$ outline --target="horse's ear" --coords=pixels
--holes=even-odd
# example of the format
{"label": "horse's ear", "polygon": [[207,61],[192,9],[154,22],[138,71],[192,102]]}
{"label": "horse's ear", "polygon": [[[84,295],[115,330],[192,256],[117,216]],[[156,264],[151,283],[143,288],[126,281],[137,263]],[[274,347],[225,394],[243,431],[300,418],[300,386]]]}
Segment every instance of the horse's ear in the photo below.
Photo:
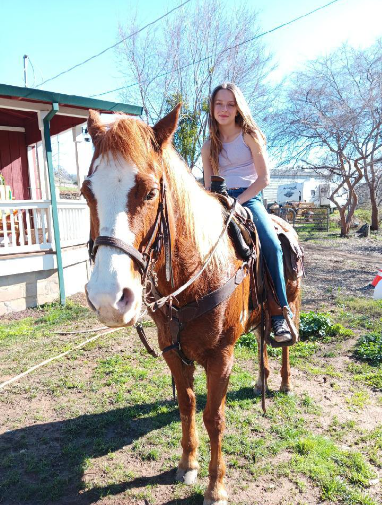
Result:
{"label": "horse's ear", "polygon": [[159,147],[163,148],[171,142],[173,134],[176,130],[178,123],[181,105],[180,102],[174,109],[157,123],[153,128],[154,133],[156,141]]}
{"label": "horse's ear", "polygon": [[106,130],[105,125],[101,121],[100,115],[97,111],[89,109],[89,115],[87,125],[88,131],[92,139],[94,145],[97,145],[102,137]]}

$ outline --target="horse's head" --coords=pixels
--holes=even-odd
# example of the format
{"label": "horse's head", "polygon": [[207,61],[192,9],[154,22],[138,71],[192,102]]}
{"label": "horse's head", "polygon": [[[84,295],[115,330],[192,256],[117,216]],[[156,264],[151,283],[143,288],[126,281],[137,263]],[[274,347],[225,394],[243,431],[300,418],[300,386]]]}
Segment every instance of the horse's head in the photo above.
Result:
{"label": "horse's head", "polygon": [[[89,204],[91,220],[91,238],[105,236],[120,240],[137,250],[142,251],[153,233],[161,197],[161,184],[163,177],[162,151],[170,142],[177,125],[179,113],[179,106],[152,128],[138,119],[126,117],[118,118],[108,126],[102,123],[99,114],[90,110],[88,129],[93,141],[95,151],[88,175],[82,186],[82,193]],[[139,264],[128,254],[113,246],[99,245],[92,274],[86,288],[89,304],[97,311],[100,321],[109,326],[117,327],[135,324],[141,310],[142,298],[141,274]]]}

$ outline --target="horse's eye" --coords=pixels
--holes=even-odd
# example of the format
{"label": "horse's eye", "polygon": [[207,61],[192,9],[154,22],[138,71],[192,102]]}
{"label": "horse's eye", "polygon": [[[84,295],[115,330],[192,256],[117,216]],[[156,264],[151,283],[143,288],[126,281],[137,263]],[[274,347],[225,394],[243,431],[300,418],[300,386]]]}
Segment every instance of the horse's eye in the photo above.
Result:
{"label": "horse's eye", "polygon": [[145,200],[153,200],[157,195],[159,191],[157,188],[154,188],[146,195]]}

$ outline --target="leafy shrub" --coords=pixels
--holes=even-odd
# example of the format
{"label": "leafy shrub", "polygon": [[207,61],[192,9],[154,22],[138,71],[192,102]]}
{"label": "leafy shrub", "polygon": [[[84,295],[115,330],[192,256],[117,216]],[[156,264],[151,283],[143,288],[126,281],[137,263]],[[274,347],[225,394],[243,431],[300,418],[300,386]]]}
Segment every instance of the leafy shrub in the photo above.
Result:
{"label": "leafy shrub", "polygon": [[342,324],[337,323],[337,324],[332,325],[330,329],[329,330],[329,335],[333,337],[337,336],[344,337],[349,337],[354,335],[354,332],[350,329],[345,328]]}
{"label": "leafy shrub", "polygon": [[331,335],[330,330],[333,324],[327,314],[321,313],[316,313],[312,311],[308,313],[301,313],[300,322],[300,340],[317,339],[323,338]]}
{"label": "leafy shrub", "polygon": [[372,365],[378,365],[382,363],[382,335],[377,332],[374,332],[361,336],[357,343],[354,351],[354,355],[359,359],[367,362]]}
{"label": "leafy shrub", "polygon": [[251,332],[242,335],[241,336],[237,342],[237,347],[244,347],[252,350],[253,351],[257,351],[257,340],[255,334]]}
{"label": "leafy shrub", "polygon": [[341,324],[333,324],[327,313],[318,313],[311,311],[308,313],[301,313],[300,318],[300,338],[302,341],[307,340],[327,340],[331,337],[341,336],[342,337],[347,337],[353,335],[352,330],[344,328]]}

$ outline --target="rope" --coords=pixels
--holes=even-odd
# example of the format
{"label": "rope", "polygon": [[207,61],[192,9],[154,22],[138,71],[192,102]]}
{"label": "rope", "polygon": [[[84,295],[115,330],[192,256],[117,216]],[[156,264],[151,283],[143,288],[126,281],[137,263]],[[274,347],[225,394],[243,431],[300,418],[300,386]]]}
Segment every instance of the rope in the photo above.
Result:
{"label": "rope", "polygon": [[98,328],[90,329],[75,331],[61,331],[53,332],[53,334],[62,335],[77,334],[88,333],[98,331],[100,331],[108,328],[107,326],[103,326]]}
{"label": "rope", "polygon": [[31,373],[33,371],[43,366],[68,354],[73,351],[81,348],[87,344],[97,339],[101,336],[115,332],[121,330],[121,328],[114,328],[100,333],[75,346],[71,349],[51,358],[48,359],[34,366],[22,373],[0,384],[0,389],[2,389],[8,385]]}

